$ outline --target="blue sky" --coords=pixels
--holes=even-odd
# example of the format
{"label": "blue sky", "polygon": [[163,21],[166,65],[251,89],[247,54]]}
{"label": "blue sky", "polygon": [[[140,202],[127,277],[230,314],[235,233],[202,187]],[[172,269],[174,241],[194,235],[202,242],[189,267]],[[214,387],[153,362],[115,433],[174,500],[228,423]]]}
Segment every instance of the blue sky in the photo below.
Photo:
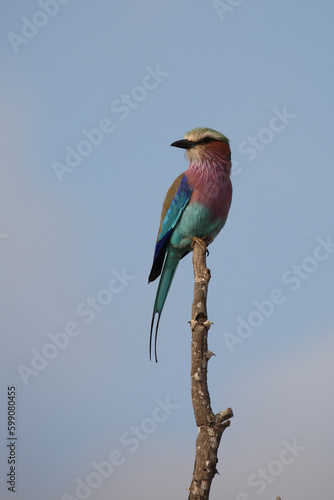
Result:
{"label": "blue sky", "polygon": [[333,2],[293,1],[139,2],[7,1],[1,16],[1,192],[0,244],[2,277],[0,435],[1,498],[12,498],[3,477],[8,473],[7,422],[7,387],[15,384],[17,405],[16,500],[48,500],[130,498],[186,498],[192,474],[196,430],[190,396],[190,319],[193,279],[190,255],[180,264],[160,322],[157,365],[148,361],[148,340],[156,283],[147,285],[163,198],[172,181],[188,167],[182,151],[168,146],[196,126],[212,127],[230,138],[233,166],[233,200],[227,224],[211,247],[208,265],[212,273],[208,301],[209,320],[213,321],[208,343],[216,355],[209,364],[209,387],[215,412],[231,406],[235,415],[221,442],[218,468],[221,474],[214,479],[211,498],[235,500],[317,498],[330,500],[334,486],[329,467],[332,460],[333,298],[334,253],[332,136],[333,132]]}

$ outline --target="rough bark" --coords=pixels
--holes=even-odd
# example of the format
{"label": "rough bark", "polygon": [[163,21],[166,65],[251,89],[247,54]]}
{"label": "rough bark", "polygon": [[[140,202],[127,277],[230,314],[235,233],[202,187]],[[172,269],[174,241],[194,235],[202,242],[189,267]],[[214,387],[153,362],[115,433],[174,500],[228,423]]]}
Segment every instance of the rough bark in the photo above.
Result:
{"label": "rough bark", "polygon": [[199,241],[195,241],[193,251],[194,283],[194,298],[192,308],[192,317],[191,321],[192,339],[191,351],[192,355],[191,368],[191,390],[194,414],[199,433],[196,442],[196,454],[193,475],[188,500],[205,500],[209,498],[210,489],[213,478],[217,472],[218,449],[223,432],[230,424],[229,418],[234,417],[231,407],[216,414],[212,411],[207,381],[207,364],[213,353],[208,350],[207,339],[209,329],[212,323],[207,318],[207,296],[208,286],[211,275],[206,266],[206,249]]}

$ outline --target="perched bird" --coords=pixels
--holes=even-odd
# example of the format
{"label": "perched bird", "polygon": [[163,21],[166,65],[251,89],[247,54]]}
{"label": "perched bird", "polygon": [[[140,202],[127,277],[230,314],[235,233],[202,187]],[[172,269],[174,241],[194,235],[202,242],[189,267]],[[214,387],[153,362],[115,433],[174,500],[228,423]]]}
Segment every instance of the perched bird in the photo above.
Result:
{"label": "perched bird", "polygon": [[172,143],[171,146],[185,149],[187,157],[190,163],[187,170],[177,177],[169,189],[163,204],[153,263],[148,282],[152,282],[161,274],[155,298],[151,325],[149,353],[151,360],[152,338],[155,317],[158,312],[158,317],[155,333],[155,358],[157,362],[157,353],[156,349],[158,329],[161,313],[177,267],[180,260],[191,251],[194,239],[201,239],[206,238],[211,242],[216,237],[223,227],[226,221],[231,203],[232,187],[230,179],[231,163],[231,154],[228,139],[222,134],[212,129],[198,127],[186,133],[184,139]]}

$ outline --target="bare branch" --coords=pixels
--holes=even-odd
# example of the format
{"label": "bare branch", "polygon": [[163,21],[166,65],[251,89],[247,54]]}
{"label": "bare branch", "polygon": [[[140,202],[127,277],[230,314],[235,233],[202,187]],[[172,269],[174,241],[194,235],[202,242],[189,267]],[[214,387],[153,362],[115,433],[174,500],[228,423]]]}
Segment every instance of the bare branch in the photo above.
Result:
{"label": "bare branch", "polygon": [[[208,500],[212,481],[217,471],[216,467],[218,460],[218,449],[223,431],[231,424],[229,419],[233,417],[233,413],[231,407],[216,414],[212,411],[207,381],[207,364],[213,353],[208,350],[207,342],[208,332],[212,324],[207,317],[207,296],[208,286],[211,275],[206,266],[206,248],[204,244],[196,239],[193,250],[194,284],[194,298],[192,308],[192,318],[190,323],[192,332],[192,343],[191,350],[192,354],[191,371],[191,390],[194,414],[199,433],[196,442],[196,453],[193,476],[190,488],[189,500]],[[208,244],[209,240],[203,242]]]}

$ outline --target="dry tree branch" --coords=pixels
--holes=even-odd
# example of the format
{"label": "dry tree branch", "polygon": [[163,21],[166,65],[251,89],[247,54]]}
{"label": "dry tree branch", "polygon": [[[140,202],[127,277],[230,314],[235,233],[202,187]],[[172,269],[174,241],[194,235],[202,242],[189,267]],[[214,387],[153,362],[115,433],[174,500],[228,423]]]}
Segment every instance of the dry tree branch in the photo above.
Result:
{"label": "dry tree branch", "polygon": [[[196,239],[193,246],[194,290],[191,325],[192,337],[191,352],[192,356],[191,367],[191,390],[194,413],[199,432],[196,442],[196,454],[193,475],[188,500],[208,500],[212,481],[217,472],[216,465],[218,461],[218,449],[223,432],[230,424],[229,418],[234,417],[231,407],[216,414],[212,411],[207,381],[207,364],[213,353],[208,350],[207,341],[208,331],[212,323],[207,319],[207,296],[208,286],[211,275],[206,266],[206,246]],[[207,245],[208,241],[203,240]]]}

